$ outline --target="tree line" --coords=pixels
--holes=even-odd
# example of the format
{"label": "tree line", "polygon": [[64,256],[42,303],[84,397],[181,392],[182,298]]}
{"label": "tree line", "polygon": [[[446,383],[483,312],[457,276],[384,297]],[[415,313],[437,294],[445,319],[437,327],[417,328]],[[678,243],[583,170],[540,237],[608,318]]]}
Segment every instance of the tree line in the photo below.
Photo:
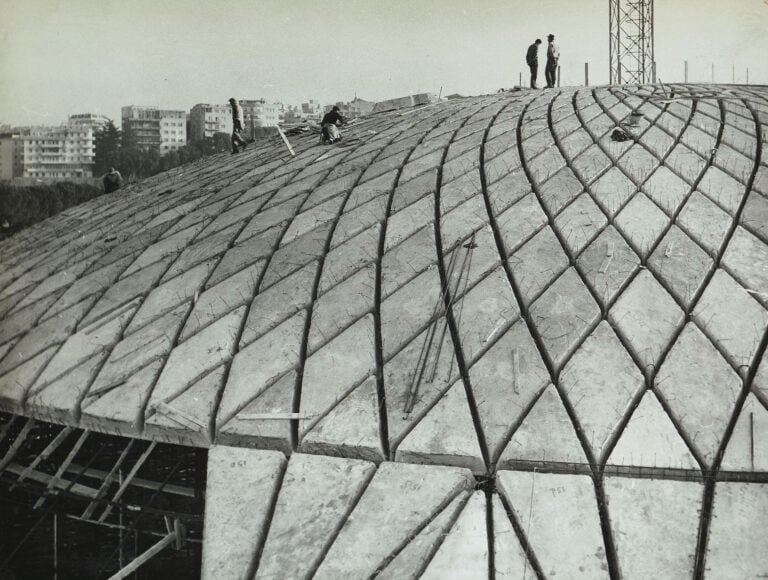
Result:
{"label": "tree line", "polygon": [[193,141],[162,156],[157,149],[140,147],[133,133],[128,126],[123,130],[118,129],[111,120],[95,132],[95,146],[93,176],[100,176],[108,172],[111,167],[115,168],[129,181],[145,178],[195,160],[210,154],[228,150],[230,143],[230,136],[225,133],[217,133],[211,138]]}
{"label": "tree line", "polygon": [[[97,178],[107,173],[111,167],[116,168],[126,181],[136,181],[198,159],[204,156],[230,150],[230,134],[217,133],[211,138],[191,142],[162,156],[156,150],[139,147],[134,136],[129,129],[121,131],[111,121],[95,132],[95,145],[93,175]],[[52,215],[103,194],[104,190],[98,180],[94,182],[62,182],[27,184],[17,184],[10,181],[0,182],[0,240]],[[275,128],[255,127],[254,139],[266,139],[276,134]]]}

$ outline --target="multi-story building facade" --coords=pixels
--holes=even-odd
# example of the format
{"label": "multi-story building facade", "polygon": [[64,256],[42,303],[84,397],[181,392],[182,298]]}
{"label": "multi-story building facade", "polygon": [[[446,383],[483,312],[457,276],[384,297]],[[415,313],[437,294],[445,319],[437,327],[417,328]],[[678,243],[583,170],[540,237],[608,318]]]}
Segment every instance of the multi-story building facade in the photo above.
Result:
{"label": "multi-story building facade", "polygon": [[23,177],[46,179],[86,178],[93,176],[94,148],[93,129],[90,125],[68,124],[52,127],[31,127],[28,134],[23,135]]}
{"label": "multi-story building facade", "polygon": [[257,100],[246,100],[240,101],[244,114],[246,131],[252,127],[272,127],[276,126],[284,121],[285,107],[283,103],[269,103],[262,99]]}
{"label": "multi-story building facade", "polygon": [[163,110],[159,111],[160,119],[159,127],[161,140],[160,145],[160,154],[163,155],[176,150],[185,145],[187,141],[186,116],[186,111]]}
{"label": "multi-story building facade", "polygon": [[308,103],[302,103],[301,108],[303,116],[307,119],[312,120],[320,120],[323,114],[323,106],[318,102],[314,100],[310,99]]}
{"label": "multi-story building facade", "polygon": [[297,123],[302,121],[303,119],[302,111],[300,106],[291,105],[287,105],[285,109],[284,118],[284,123]]}
{"label": "multi-story building facade", "polygon": [[0,133],[0,179],[11,179],[23,176],[24,147],[23,134],[23,130],[12,130],[8,127],[9,131]]}
{"label": "multi-story building facade", "polygon": [[163,110],[154,107],[136,106],[132,105],[122,107],[121,113],[123,133],[128,132],[137,146],[143,149],[156,149],[162,155],[178,149],[186,144],[187,139],[186,120],[186,115],[185,111]]}
{"label": "multi-story building facade", "polygon": [[[337,102],[334,106],[338,106],[342,115],[348,119],[352,119],[372,113],[376,102],[368,101],[355,97],[353,101],[347,103]],[[330,105],[325,107],[325,112],[329,112],[332,108]]]}
{"label": "multi-story building facade", "polygon": [[232,133],[232,117],[229,105],[213,105],[201,103],[196,105],[190,110],[189,121],[189,138],[191,141],[212,138],[215,133],[219,132],[228,133]]}
{"label": "multi-story building facade", "polygon": [[69,116],[68,122],[70,125],[87,126],[91,126],[95,131],[105,126],[110,120],[109,118],[103,115],[91,113],[82,113],[80,114],[74,114]]}
{"label": "multi-story building facade", "polygon": [[[189,134],[190,140],[199,140],[212,137],[217,132],[232,133],[232,113],[230,105],[213,105],[202,103],[196,105],[190,110],[189,119]],[[248,136],[255,127],[269,127],[276,126],[284,121],[285,107],[282,103],[267,103],[264,99],[252,100],[243,99],[238,101],[243,110],[244,122],[244,130]]]}
{"label": "multi-story building facade", "polygon": [[157,108],[153,107],[144,107],[131,105],[122,107],[121,112],[122,126],[122,130],[125,135],[129,135],[133,144],[142,149],[149,149],[154,148],[159,150],[161,141],[159,126],[160,122]]}

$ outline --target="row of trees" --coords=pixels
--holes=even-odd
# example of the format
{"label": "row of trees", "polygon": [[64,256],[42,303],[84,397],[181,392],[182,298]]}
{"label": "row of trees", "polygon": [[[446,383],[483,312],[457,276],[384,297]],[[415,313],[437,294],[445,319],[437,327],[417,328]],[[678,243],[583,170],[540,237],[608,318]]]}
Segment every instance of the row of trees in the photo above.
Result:
{"label": "row of trees", "polygon": [[110,121],[95,133],[94,175],[99,176],[108,172],[110,167],[115,167],[127,180],[141,179],[167,170],[211,154],[227,150],[230,146],[230,136],[225,133],[216,133],[213,138],[194,141],[161,157],[157,150],[140,148],[137,144],[135,137],[128,127],[122,131]]}
{"label": "row of trees", "polygon": [[[140,148],[130,130],[120,131],[111,120],[95,134],[94,176],[101,176],[108,172],[110,167],[116,167],[127,181],[138,180],[198,159],[207,155],[228,150],[230,146],[230,134],[216,133],[213,138],[195,141],[161,157],[158,151]],[[0,182],[0,239],[75,205],[82,203],[102,194],[104,190],[98,180],[76,182],[65,182],[29,184],[21,185],[10,182]],[[274,128],[255,128],[254,139],[265,139],[275,134]]]}

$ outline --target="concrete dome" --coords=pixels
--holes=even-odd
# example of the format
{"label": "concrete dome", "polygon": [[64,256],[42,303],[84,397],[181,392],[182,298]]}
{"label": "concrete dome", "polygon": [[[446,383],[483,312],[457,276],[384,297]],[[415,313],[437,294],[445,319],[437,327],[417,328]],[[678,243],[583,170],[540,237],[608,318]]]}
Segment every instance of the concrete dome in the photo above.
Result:
{"label": "concrete dome", "polygon": [[[586,577],[620,573],[628,577],[689,576],[706,568],[715,578],[736,567],[741,578],[762,567],[768,547],[731,531],[764,527],[768,513],[765,472],[768,467],[768,366],[763,364],[768,336],[768,179],[762,146],[768,107],[765,88],[677,85],[525,91],[464,99],[376,115],[346,128],[341,146],[320,147],[315,136],[290,137],[295,157],[277,140],[235,156],[221,155],[166,173],[60,214],[0,243],[0,410],[112,434],[214,448],[210,454],[207,535],[217,531],[203,563],[207,575],[248,570],[259,552],[265,576],[294,562],[271,537],[300,519],[299,507],[273,513],[269,497],[302,497],[340,486],[339,472],[349,476],[346,500],[329,520],[316,546],[293,548],[318,577],[366,577],[382,568],[393,577],[438,577],[460,561],[481,566],[529,566],[546,575],[582,568]],[[243,501],[263,502],[263,527],[238,561],[228,550],[237,542],[211,512],[212,498],[233,495],[236,478],[225,467],[240,457],[255,458],[266,479],[242,492]],[[393,525],[391,541],[374,536],[382,528],[377,509],[406,510],[417,501],[424,513]],[[558,545],[560,520],[547,521],[546,513],[578,518],[571,544]],[[469,541],[473,527],[487,525],[491,540]],[[444,551],[426,531],[446,535]],[[629,138],[619,142],[610,135],[619,126]],[[476,478],[493,484],[474,493]]]}

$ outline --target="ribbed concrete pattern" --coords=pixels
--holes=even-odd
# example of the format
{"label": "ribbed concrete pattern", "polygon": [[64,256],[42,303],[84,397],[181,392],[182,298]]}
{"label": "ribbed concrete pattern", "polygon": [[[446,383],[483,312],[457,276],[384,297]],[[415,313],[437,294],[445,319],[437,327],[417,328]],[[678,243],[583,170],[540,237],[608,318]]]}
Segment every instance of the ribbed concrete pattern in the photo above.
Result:
{"label": "ribbed concrete pattern", "polygon": [[[726,571],[742,552],[754,554],[744,570],[765,570],[765,551],[738,544],[765,519],[759,486],[768,479],[768,167],[762,143],[768,121],[768,92],[765,88],[677,85],[527,91],[472,98],[374,116],[347,129],[342,146],[320,147],[313,136],[292,137],[295,157],[276,139],[237,156],[219,155],[151,179],[65,212],[0,244],[0,410],[106,432],[200,446],[217,444],[348,458],[388,466],[420,463],[487,476],[503,493],[505,510],[538,573],[549,575],[582,559],[521,530],[537,513],[578,504],[579,534],[603,554],[612,575],[659,577],[661,568],[703,574],[710,558]],[[647,570],[642,560],[620,557],[647,536],[636,524],[677,507],[684,506],[682,529],[691,561]],[[456,543],[478,525],[480,500],[470,499],[445,519],[462,521]],[[532,505],[533,473],[566,492],[562,507],[554,490],[543,504]],[[643,114],[629,141],[613,141],[610,133],[635,110]],[[403,545],[386,554],[372,541],[371,566],[387,562]],[[538,533],[554,538],[562,529],[543,515]],[[450,563],[428,549],[436,578]],[[729,539],[707,556],[710,536]],[[648,508],[636,514],[637,496],[647,498]],[[727,521],[746,530],[729,537]],[[329,563],[327,577],[344,576]],[[583,574],[597,578],[599,565]]]}
{"label": "ribbed concrete pattern", "polygon": [[[754,533],[768,522],[768,484],[752,482],[716,482],[713,507],[708,483],[702,481],[614,476],[596,479],[587,474],[513,470],[498,470],[494,482],[478,485],[467,468],[394,462],[375,463],[363,460],[296,453],[287,458],[280,452],[216,446],[209,453],[202,579],[232,578],[353,579],[366,578],[421,579],[646,578],[677,580],[688,578],[762,578],[768,567],[766,534]],[[712,512],[711,529],[702,528],[706,540],[702,543],[700,517],[704,511]]]}
{"label": "ribbed concrete pattern", "polygon": [[[557,463],[716,471],[723,459],[729,471],[764,471],[767,463],[760,434],[766,422],[767,387],[761,381],[768,323],[768,177],[762,144],[768,92],[762,89],[691,86],[643,86],[513,93],[467,99],[375,116],[349,129],[342,147],[320,147],[311,135],[294,138],[295,158],[277,140],[237,156],[220,155],[145,181],[66,212],[5,241],[0,247],[4,270],[0,276],[0,408],[13,412],[112,433],[206,446],[211,442],[362,458],[455,465],[483,474],[498,466]],[[631,140],[616,142],[609,135],[634,110],[644,115]],[[301,420],[262,417],[301,412]]]}

